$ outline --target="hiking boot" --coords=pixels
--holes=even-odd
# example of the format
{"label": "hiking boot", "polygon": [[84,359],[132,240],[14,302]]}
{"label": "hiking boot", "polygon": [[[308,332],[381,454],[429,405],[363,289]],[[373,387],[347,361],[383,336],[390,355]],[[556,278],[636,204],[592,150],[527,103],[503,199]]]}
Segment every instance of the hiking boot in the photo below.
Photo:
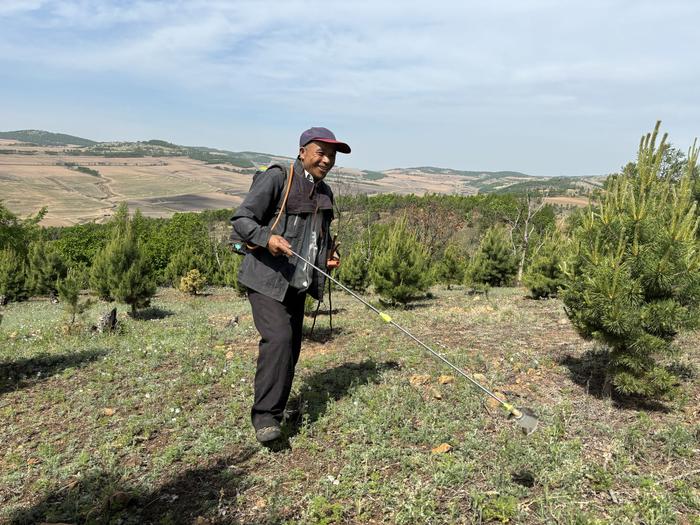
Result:
{"label": "hiking boot", "polygon": [[261,443],[267,443],[273,441],[277,439],[281,436],[281,430],[279,426],[268,426],[256,430],[256,439]]}

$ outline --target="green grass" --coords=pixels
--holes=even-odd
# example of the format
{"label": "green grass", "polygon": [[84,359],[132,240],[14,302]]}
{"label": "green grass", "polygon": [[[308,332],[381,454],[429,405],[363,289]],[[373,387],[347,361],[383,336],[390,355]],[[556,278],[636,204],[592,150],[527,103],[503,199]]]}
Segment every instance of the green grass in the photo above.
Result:
{"label": "green grass", "polygon": [[[346,294],[333,293],[334,333],[329,335],[327,315],[319,316],[314,337],[306,337],[289,406],[299,411],[285,426],[286,443],[272,450],[256,444],[249,418],[258,337],[246,301],[226,289],[211,289],[208,296],[191,298],[169,289],[161,289],[152,307],[141,319],[130,319],[120,305],[120,331],[116,334],[92,334],[88,327],[109,305],[99,304],[85,315],[79,326],[68,329],[62,307],[38,300],[6,306],[0,334],[0,522],[31,523],[45,521],[77,523],[403,523],[690,523],[700,512],[698,457],[698,385],[690,378],[678,400],[647,406],[630,399],[611,400],[595,395],[586,358],[594,348],[574,333],[558,301],[531,301],[517,289],[496,289],[487,298],[466,296],[464,289],[435,289],[435,299],[389,312],[394,319],[456,364],[485,375],[489,387],[505,392],[514,403],[536,410],[542,427],[526,438],[462,379],[442,385],[437,378],[451,372]],[[684,334],[679,343],[688,351],[698,343],[696,334]],[[453,447],[450,453],[432,454],[432,449],[445,442]],[[698,354],[686,359],[685,366],[697,372]],[[430,376],[427,382],[414,381],[417,374]]]}

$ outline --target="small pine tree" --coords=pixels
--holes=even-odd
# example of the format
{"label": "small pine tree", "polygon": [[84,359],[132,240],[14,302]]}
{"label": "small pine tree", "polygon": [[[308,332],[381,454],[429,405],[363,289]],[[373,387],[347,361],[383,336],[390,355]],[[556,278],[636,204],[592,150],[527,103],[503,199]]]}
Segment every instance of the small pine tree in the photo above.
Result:
{"label": "small pine tree", "polygon": [[348,256],[344,257],[339,268],[339,278],[342,283],[349,288],[357,292],[361,293],[365,291],[369,283],[368,268],[369,270],[369,262],[366,254],[358,245],[355,249],[351,250]]}
{"label": "small pine tree", "polygon": [[150,299],[155,295],[156,285],[151,274],[151,269],[144,252],[143,248],[136,238],[134,231],[128,228],[124,236],[118,237],[107,246],[111,251],[111,257],[112,265],[109,270],[109,276],[110,290],[116,300],[128,304],[131,308],[131,315],[135,314],[138,308],[144,308],[150,304]]}
{"label": "small pine tree", "polygon": [[91,290],[103,301],[111,301],[114,299],[111,293],[109,278],[109,269],[111,265],[110,252],[107,246],[96,254],[91,267],[90,272],[89,281]]}
{"label": "small pine tree", "polygon": [[57,250],[45,241],[41,240],[30,244],[29,250],[29,262],[27,270],[27,288],[32,295],[56,295],[57,292],[56,281],[65,277],[67,273],[67,269]]}
{"label": "small pine tree", "polygon": [[689,154],[685,172],[678,181],[659,176],[666,136],[656,145],[659,126],[659,122],[653,132],[641,138],[636,170],[621,174],[611,180],[599,205],[591,206],[574,233],[574,250],[565,267],[567,280],[562,295],[569,316],[580,334],[602,341],[609,349],[609,362],[605,384],[607,390],[614,386],[619,392],[657,397],[672,392],[679,380],[672,368],[664,366],[664,360],[678,352],[672,343],[678,331],[697,325],[700,314],[700,255],[696,235],[699,219],[691,191],[692,175],[699,153],[694,143]]}
{"label": "small pine tree", "polygon": [[107,245],[96,257],[91,274],[91,285],[101,298],[110,297],[131,306],[131,315],[135,314],[137,309],[148,306],[150,299],[155,293],[156,285],[152,275],[152,270],[142,245],[137,238],[137,233],[129,221],[128,210],[125,206],[120,205],[113,221],[111,239]]}
{"label": "small pine tree", "polygon": [[75,322],[76,315],[82,314],[93,304],[91,300],[79,301],[80,293],[84,277],[77,268],[72,268],[68,271],[66,276],[57,280],[56,286],[61,303],[63,303],[67,312],[71,317],[70,323],[72,326]]}
{"label": "small pine tree", "polygon": [[445,248],[443,256],[437,263],[434,268],[434,273],[436,281],[447,285],[447,288],[450,289],[451,285],[463,282],[467,265],[467,259],[462,248],[456,244],[452,243]]}
{"label": "small pine tree", "polygon": [[523,282],[529,289],[532,297],[536,299],[543,298],[556,297],[560,288],[564,285],[565,277],[561,267],[564,260],[564,254],[565,238],[557,231],[553,231],[543,242],[539,250],[533,257],[524,275]]}
{"label": "small pine tree", "polygon": [[476,253],[469,266],[466,276],[466,282],[477,286],[482,285],[498,287],[508,284],[516,274],[518,267],[518,261],[512,250],[506,230],[501,226],[495,226],[488,229],[483,238]]}
{"label": "small pine tree", "polygon": [[196,295],[202,291],[206,283],[206,278],[196,269],[192,269],[184,276],[180,280],[179,290],[190,295]]}
{"label": "small pine tree", "polygon": [[0,305],[12,301],[20,301],[27,298],[26,283],[26,273],[24,260],[16,251],[8,246],[0,251]]}
{"label": "small pine tree", "polygon": [[429,258],[425,247],[420,244],[415,233],[408,228],[405,216],[394,224],[385,240],[385,246],[373,258],[370,269],[370,278],[376,292],[384,299],[393,304],[399,303],[404,305],[415,299],[429,288],[431,279],[429,268]]}

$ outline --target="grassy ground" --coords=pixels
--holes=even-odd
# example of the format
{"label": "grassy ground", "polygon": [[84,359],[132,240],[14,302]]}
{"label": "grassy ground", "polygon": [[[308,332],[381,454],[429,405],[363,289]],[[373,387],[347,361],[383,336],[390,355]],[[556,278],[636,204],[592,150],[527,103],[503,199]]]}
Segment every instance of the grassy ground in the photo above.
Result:
{"label": "grassy ground", "polygon": [[[102,303],[85,315],[85,325],[68,331],[61,307],[42,300],[7,306],[0,335],[0,523],[58,522],[81,523],[399,523],[700,523],[700,440],[698,333],[683,334],[679,343],[694,355],[681,363],[687,380],[674,402],[651,403],[600,396],[600,354],[572,330],[559,301],[531,301],[516,289],[495,290],[489,298],[439,288],[433,297],[408,310],[390,311],[395,320],[456,363],[484,376],[485,382],[517,404],[536,410],[542,427],[526,438],[462,379],[439,378],[450,371],[351,298],[336,292],[333,334],[328,331],[328,315],[320,315],[314,335],[305,340],[290,407],[298,410],[285,426],[286,440],[274,450],[257,445],[248,420],[258,337],[246,302],[227,290],[213,289],[207,297],[187,298],[172,290],[163,290],[142,318],[133,320],[120,313],[121,331],[116,335],[90,334],[87,324],[108,308]],[[443,443],[452,447],[447,453],[433,451]]]}

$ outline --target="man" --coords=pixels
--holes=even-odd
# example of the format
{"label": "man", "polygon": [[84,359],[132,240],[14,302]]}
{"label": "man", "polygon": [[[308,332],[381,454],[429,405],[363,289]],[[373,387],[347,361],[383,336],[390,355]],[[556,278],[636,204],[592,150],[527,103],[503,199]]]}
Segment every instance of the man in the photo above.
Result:
{"label": "man", "polygon": [[331,249],[330,224],[333,218],[333,193],[323,180],[335,164],[336,152],[350,153],[351,149],[346,143],[338,141],[330,130],[320,127],[313,127],[301,133],[298,156],[290,170],[275,165],[255,178],[248,194],[231,219],[236,234],[252,248],[242,262],[238,277],[240,283],[247,287],[255,325],[261,337],[254,385],[255,395],[251,416],[257,439],[264,444],[280,437],[282,417],[291,389],[296,364],[300,354],[305,300],[307,293],[318,300],[322,299],[325,277],[292,254],[292,250],[317,266],[327,269],[337,267],[339,261]]}

